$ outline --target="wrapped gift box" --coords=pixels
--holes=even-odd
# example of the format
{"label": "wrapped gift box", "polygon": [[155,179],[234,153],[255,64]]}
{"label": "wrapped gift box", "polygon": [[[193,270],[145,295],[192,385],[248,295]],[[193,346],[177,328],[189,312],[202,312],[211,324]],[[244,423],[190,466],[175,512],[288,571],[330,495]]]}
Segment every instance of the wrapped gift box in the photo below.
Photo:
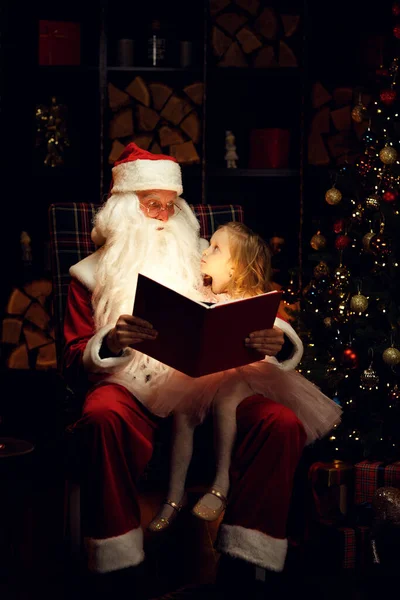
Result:
{"label": "wrapped gift box", "polygon": [[334,526],[319,524],[313,533],[312,539],[307,543],[306,552],[307,562],[314,565],[312,567],[320,572],[337,572],[343,570],[364,570],[369,568],[373,564],[370,537],[370,528],[366,526]]}
{"label": "wrapped gift box", "polygon": [[382,461],[374,461],[364,460],[354,465],[355,477],[355,504],[358,505],[371,503],[375,492],[380,487],[393,487],[400,488],[400,460],[389,464]]}
{"label": "wrapped gift box", "polygon": [[39,20],[39,65],[43,66],[68,65],[80,65],[80,24],[73,22],[55,21]]}
{"label": "wrapped gift box", "polygon": [[312,514],[312,518],[325,523],[336,524],[342,521],[349,511],[352,502],[354,474],[354,468],[351,464],[338,460],[334,460],[331,462],[317,462],[312,465],[309,470],[309,477],[313,499]]}

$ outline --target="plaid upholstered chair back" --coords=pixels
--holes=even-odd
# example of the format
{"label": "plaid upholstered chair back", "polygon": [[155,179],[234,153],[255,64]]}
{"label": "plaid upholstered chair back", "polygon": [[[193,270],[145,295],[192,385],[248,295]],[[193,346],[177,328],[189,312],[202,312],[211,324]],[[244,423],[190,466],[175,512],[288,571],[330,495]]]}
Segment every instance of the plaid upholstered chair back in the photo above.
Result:
{"label": "plaid upholstered chair back", "polygon": [[[60,203],[50,205],[49,212],[50,248],[51,256],[53,288],[53,305],[57,344],[58,359],[62,348],[62,329],[70,279],[69,270],[71,266],[84,258],[96,249],[90,237],[94,216],[100,205],[96,204],[76,203]],[[231,221],[238,221],[243,222],[243,208],[239,205],[190,205],[199,221],[201,236],[209,240],[218,226]]]}

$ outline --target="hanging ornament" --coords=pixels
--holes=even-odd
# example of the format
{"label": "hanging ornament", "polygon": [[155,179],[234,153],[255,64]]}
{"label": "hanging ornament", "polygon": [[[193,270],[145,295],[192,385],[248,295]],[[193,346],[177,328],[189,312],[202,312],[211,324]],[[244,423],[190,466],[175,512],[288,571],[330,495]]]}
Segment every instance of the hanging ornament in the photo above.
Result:
{"label": "hanging ornament", "polygon": [[392,189],[384,192],[382,196],[382,200],[388,203],[394,202],[397,198],[398,197],[398,193],[397,190]]}
{"label": "hanging ornament", "polygon": [[331,317],[326,317],[323,319],[323,323],[326,328],[329,329],[332,327],[333,323],[333,321]]}
{"label": "hanging ornament", "polygon": [[391,146],[387,144],[381,149],[379,153],[379,157],[382,162],[387,165],[391,165],[392,164],[396,161],[397,157],[397,153],[396,149]]}
{"label": "hanging ornament", "polygon": [[383,352],[382,356],[383,360],[387,365],[392,366],[398,365],[400,362],[400,350],[399,350],[393,346],[388,348]]}
{"label": "hanging ornament", "polygon": [[375,255],[379,257],[386,257],[391,253],[392,249],[392,244],[391,239],[384,235],[383,230],[371,238],[369,246],[369,251]]}
{"label": "hanging ornament", "polygon": [[395,90],[391,89],[385,89],[380,92],[380,98],[383,103],[387,106],[388,106],[392,105],[395,100],[397,95]]}
{"label": "hanging ornament", "polygon": [[365,119],[366,115],[366,108],[362,103],[358,103],[360,104],[355,105],[352,110],[351,113],[351,117],[354,122],[359,123],[360,123]]}
{"label": "hanging ornament", "polygon": [[335,205],[339,203],[341,201],[342,197],[342,193],[334,186],[328,190],[327,191],[325,195],[325,198],[326,202],[330,205]]}
{"label": "hanging ornament", "polygon": [[399,16],[400,14],[400,3],[398,2],[394,2],[392,5],[392,14],[395,16]]}
{"label": "hanging ornament", "polygon": [[345,249],[349,246],[351,242],[351,238],[347,235],[343,234],[345,235],[340,235],[336,238],[335,243],[335,245],[336,249],[340,250],[344,250]]}
{"label": "hanging ornament", "polygon": [[370,363],[368,368],[363,371],[360,377],[360,389],[368,391],[372,391],[374,389],[378,390],[379,381],[379,377],[377,373],[373,368],[373,349],[369,348]]}
{"label": "hanging ornament", "polygon": [[376,194],[369,194],[365,199],[365,208],[369,210],[370,211],[378,211],[380,207],[380,196]]}
{"label": "hanging ornament", "polygon": [[352,311],[356,312],[361,313],[365,312],[368,307],[368,299],[363,295],[359,292],[351,298],[350,303],[350,307]]}
{"label": "hanging ornament", "polygon": [[326,262],[322,261],[320,261],[315,267],[313,271],[314,277],[318,280],[322,278],[328,277],[330,271],[328,266]]}
{"label": "hanging ornament", "polygon": [[400,25],[396,25],[393,28],[393,32],[395,38],[400,39]]}
{"label": "hanging ornament", "polygon": [[376,233],[372,231],[370,231],[370,232],[364,235],[362,239],[362,244],[363,248],[366,252],[370,252],[370,245],[372,240],[376,235]]}
{"label": "hanging ornament", "polygon": [[322,235],[320,231],[317,231],[317,233],[313,235],[310,241],[310,243],[311,247],[315,250],[319,250],[323,249],[326,245],[327,240],[326,240],[325,236]]}
{"label": "hanging ornament", "polygon": [[379,381],[379,377],[375,370],[373,369],[371,364],[368,368],[363,371],[360,377],[360,389],[371,391],[374,389],[378,390]]}
{"label": "hanging ornament", "polygon": [[354,349],[348,346],[339,353],[338,360],[339,364],[345,368],[350,369],[354,369],[358,367],[359,362],[359,358],[357,354]]}

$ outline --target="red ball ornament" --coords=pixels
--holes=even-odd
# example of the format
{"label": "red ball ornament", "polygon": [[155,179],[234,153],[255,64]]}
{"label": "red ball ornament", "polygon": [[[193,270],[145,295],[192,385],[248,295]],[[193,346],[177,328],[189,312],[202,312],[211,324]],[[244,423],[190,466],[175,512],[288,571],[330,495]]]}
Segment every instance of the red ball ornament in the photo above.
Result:
{"label": "red ball ornament", "polygon": [[359,362],[359,358],[357,354],[352,347],[346,347],[339,355],[339,361],[342,366],[349,369],[354,369],[358,367]]}
{"label": "red ball ornament", "polygon": [[393,29],[394,38],[395,36],[398,39],[400,39],[400,25],[395,25]]}
{"label": "red ball ornament", "polygon": [[343,250],[349,246],[351,242],[351,238],[347,235],[340,235],[336,238],[335,242],[335,246],[337,250]]}
{"label": "red ball ornament", "polygon": [[395,90],[390,89],[386,89],[381,91],[380,96],[381,101],[386,105],[389,106],[395,101],[397,95]]}
{"label": "red ball ornament", "polygon": [[382,200],[389,203],[392,202],[393,202],[397,199],[398,195],[398,192],[395,190],[388,190],[384,192],[382,196]]}
{"label": "red ball ornament", "polygon": [[400,3],[398,2],[394,2],[392,6],[392,14],[395,16],[399,16],[400,14]]}
{"label": "red ball ornament", "polygon": [[345,223],[344,224],[344,219],[339,219],[334,223],[333,228],[334,232],[337,234],[343,231]]}

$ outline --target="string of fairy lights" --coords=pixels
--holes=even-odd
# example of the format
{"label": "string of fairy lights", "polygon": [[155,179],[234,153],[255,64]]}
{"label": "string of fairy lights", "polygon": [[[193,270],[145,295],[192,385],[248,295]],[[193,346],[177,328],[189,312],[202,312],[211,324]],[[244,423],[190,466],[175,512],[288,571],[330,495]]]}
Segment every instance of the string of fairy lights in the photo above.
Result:
{"label": "string of fairy lights", "polygon": [[[314,366],[321,362],[321,348],[317,347],[326,336],[327,344],[322,379],[334,391],[330,396],[352,417],[347,419],[345,429],[339,434],[340,426],[328,437],[334,452],[340,453],[344,437],[353,443],[363,444],[372,435],[367,426],[368,418],[375,419],[377,426],[373,433],[377,441],[385,441],[394,448],[400,448],[400,426],[397,439],[391,428],[396,416],[400,425],[400,388],[398,379],[400,374],[400,298],[396,290],[399,263],[398,252],[400,232],[399,212],[400,166],[400,111],[396,86],[399,73],[399,58],[395,55],[388,68],[381,66],[376,73],[378,86],[377,98],[366,92],[357,93],[351,112],[351,118],[359,132],[362,149],[354,163],[342,165],[331,177],[331,186],[325,193],[325,202],[333,208],[333,227],[336,264],[328,260],[320,260],[313,270],[313,277],[300,293],[302,313],[306,313],[304,321],[315,329],[314,334],[309,336],[308,349],[311,359],[303,361],[300,370],[312,378]],[[325,254],[328,242],[322,227],[310,239],[311,249]],[[397,22],[393,27],[394,45],[400,38],[400,2],[392,4],[392,14]],[[297,296],[293,286],[289,286],[285,296],[287,305],[292,305]]]}

